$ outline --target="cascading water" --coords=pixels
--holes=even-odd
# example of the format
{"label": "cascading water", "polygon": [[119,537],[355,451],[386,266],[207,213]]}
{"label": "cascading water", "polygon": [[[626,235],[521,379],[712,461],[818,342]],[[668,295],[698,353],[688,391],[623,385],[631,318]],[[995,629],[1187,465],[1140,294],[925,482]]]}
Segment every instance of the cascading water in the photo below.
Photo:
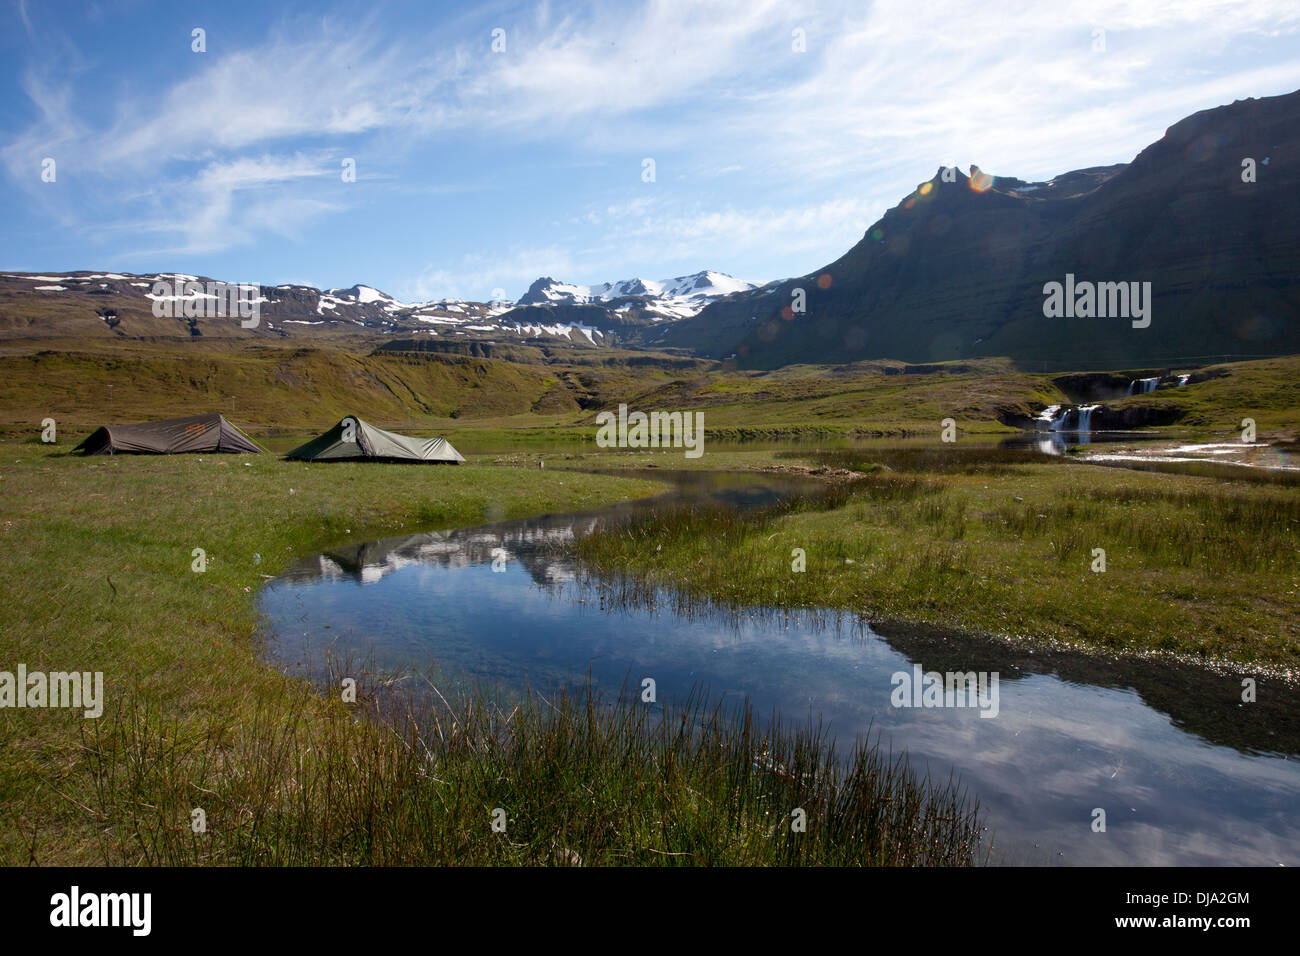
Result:
{"label": "cascading water", "polygon": [[1041,433],[1045,431],[1048,437],[1038,443],[1041,452],[1048,454],[1063,454],[1066,448],[1066,443],[1060,435],[1072,410],[1069,406],[1051,405],[1046,408],[1038,415],[1035,423],[1037,430]]}
{"label": "cascading water", "polygon": [[1099,403],[1092,405],[1080,406],[1078,410],[1078,422],[1077,426],[1078,438],[1080,444],[1086,444],[1090,442],[1090,435],[1092,430],[1091,419],[1093,412],[1097,409],[1101,407]]}
{"label": "cascading water", "polygon": [[1191,377],[1190,374],[1180,374],[1178,377],[1178,388],[1186,385]]}
{"label": "cascading water", "polygon": [[1039,414],[1037,421],[1045,424],[1049,431],[1057,432],[1061,431],[1071,410],[1068,406],[1050,405]]}
{"label": "cascading water", "polygon": [[[1097,404],[1074,406],[1051,405],[1038,414],[1035,420],[1036,430],[1049,436],[1039,443],[1041,450],[1047,453],[1058,454],[1064,452],[1067,444],[1061,433],[1071,433],[1077,435],[1078,444],[1089,444],[1092,430],[1092,417],[1094,412],[1103,406]],[[1075,418],[1074,426],[1071,430],[1066,427],[1072,414]]]}
{"label": "cascading water", "polygon": [[1159,376],[1142,380],[1143,387],[1142,391],[1145,393],[1153,391],[1158,387],[1160,380]]}
{"label": "cascading water", "polygon": [[1160,376],[1139,379],[1131,381],[1128,390],[1128,395],[1141,394],[1146,394],[1156,389],[1160,381]]}

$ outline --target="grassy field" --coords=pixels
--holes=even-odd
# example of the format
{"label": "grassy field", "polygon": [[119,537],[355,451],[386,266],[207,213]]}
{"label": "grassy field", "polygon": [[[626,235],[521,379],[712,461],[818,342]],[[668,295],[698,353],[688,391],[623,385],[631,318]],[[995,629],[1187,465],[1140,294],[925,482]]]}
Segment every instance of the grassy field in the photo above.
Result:
{"label": "grassy field", "polygon": [[1125,399],[1124,404],[1135,407],[1166,407],[1176,410],[1181,417],[1179,424],[1191,428],[1230,432],[1239,431],[1239,422],[1246,417],[1254,418],[1263,434],[1300,438],[1300,357],[1292,356],[1208,367],[1202,371],[1209,379],[1181,388],[1163,389]]}
{"label": "grassy field", "polygon": [[[288,463],[267,456],[75,457],[36,442],[0,444],[0,578],[5,611],[0,656],[8,669],[103,671],[107,702],[98,721],[67,709],[5,710],[0,728],[0,861],[6,864],[149,863],[329,864],[485,863],[970,863],[976,858],[978,828],[972,807],[950,789],[919,783],[902,765],[867,748],[836,758],[815,731],[759,730],[747,713],[723,714],[704,701],[689,702],[668,723],[653,726],[634,702],[536,695],[504,710],[489,696],[454,697],[437,707],[406,711],[390,725],[355,718],[378,700],[364,686],[357,706],[281,675],[259,659],[254,592],[292,558],[344,541],[548,511],[578,509],[659,491],[662,485],[637,480],[483,465],[454,468]],[[806,812],[808,832],[796,835],[781,823],[797,808]],[[505,810],[506,833],[491,830],[492,810]],[[206,833],[191,831],[195,808],[205,813]],[[194,571],[196,547],[205,551],[206,571]]]}
{"label": "grassy field", "polygon": [[350,413],[382,427],[417,430],[503,442],[592,441],[596,410],[626,402],[631,408],[703,411],[710,435],[716,439],[782,439],[794,436],[897,435],[937,429],[942,418],[954,416],[970,430],[1005,432],[998,415],[1064,399],[1044,378],[1013,371],[1005,363],[989,362],[975,369],[923,375],[894,374],[877,365],[834,369],[806,367],[765,374],[739,372],[719,366],[686,370],[612,362],[607,366],[540,365],[432,354],[370,354],[314,348],[205,346],[183,351],[124,344],[112,351],[57,350],[0,355],[0,423],[10,435],[35,434],[42,420],[51,416],[70,434],[105,424],[218,410],[260,442],[317,432]]}
{"label": "grassy field", "polygon": [[[1010,431],[1001,419],[1070,400],[1050,376],[1022,372],[1001,361],[907,370],[892,362],[743,373],[723,366],[572,365],[258,346],[189,349],[134,342],[106,352],[8,347],[0,357],[0,561],[4,606],[0,669],[104,671],[109,701],[98,722],[64,710],[5,710],[0,729],[0,862],[265,863],[970,862],[976,855],[974,811],[954,792],[927,786],[868,748],[833,761],[815,732],[757,732],[748,714],[719,715],[704,701],[686,705],[687,736],[668,734],[623,700],[591,712],[585,699],[538,697],[503,712],[487,697],[454,698],[435,710],[404,711],[387,731],[317,689],[283,677],[259,659],[254,592],[292,559],[346,541],[608,503],[661,490],[659,483],[578,473],[575,467],[818,471],[830,481],[827,495],[745,517],[723,512],[666,512],[580,544],[586,560],[611,574],[630,572],[727,604],[848,607],[881,621],[930,623],[1111,651],[1156,651],[1295,669],[1300,645],[1300,500],[1292,483],[1100,468],[962,444]],[[184,414],[217,408],[273,451],[285,451],[346,415],[483,450],[468,467],[442,468],[281,462],[271,455],[77,458],[66,451],[95,425]],[[1294,436],[1300,425],[1300,358],[1223,366],[1196,384],[1115,401],[1175,409],[1171,419],[1203,436],[1235,435],[1242,417],[1255,418],[1261,439]],[[705,456],[686,460],[679,450],[605,452],[594,447],[594,410],[623,402],[637,408],[705,412]],[[846,447],[849,437],[918,435],[907,447]],[[773,826],[795,806],[808,811],[808,840]],[[957,418],[963,438],[954,448],[934,441],[942,418]],[[34,440],[45,416],[59,421],[58,447]],[[194,806],[209,812],[209,832],[198,838],[187,824]],[[490,810],[507,809],[508,839],[487,828]],[[810,440],[786,459],[765,441]],[[793,549],[806,552],[806,571],[791,570]],[[205,551],[206,571],[191,571],[195,548]],[[1106,571],[1094,571],[1095,549],[1105,549]]]}
{"label": "grassy field", "polygon": [[[1070,378],[1027,372],[999,359],[909,367],[896,362],[866,362],[843,366],[797,366],[770,372],[739,371],[724,364],[612,352],[597,364],[577,365],[571,357],[536,363],[418,353],[371,354],[363,348],[205,342],[178,344],[128,341],[107,344],[41,343],[39,348],[10,342],[0,349],[0,433],[19,438],[36,435],[44,418],[53,417],[69,438],[101,424],[218,411],[276,451],[286,435],[300,441],[351,413],[381,427],[505,445],[592,441],[596,411],[626,403],[633,409],[704,412],[706,432],[712,441],[935,435],[945,417],[956,419],[964,435],[1012,433],[1006,422],[1028,419],[1046,405],[1078,403],[1057,384]],[[1254,418],[1261,439],[1300,436],[1300,357],[1215,366],[1190,386],[1109,400],[1108,406],[1209,436],[1237,433],[1244,417]]]}
{"label": "grassy field", "polygon": [[[1300,499],[1295,482],[1218,479],[1095,467],[1064,459],[1027,462],[1018,452],[989,448],[933,445],[799,454],[799,460],[863,472],[866,476],[826,495],[739,518],[727,511],[680,509],[647,516],[617,533],[598,534],[578,542],[581,555],[606,574],[632,573],[728,605],[818,606],[853,609],[883,623],[925,622],[1039,641],[1051,640],[1106,651],[1150,651],[1300,669]],[[794,570],[794,548],[805,553],[806,571]]]}

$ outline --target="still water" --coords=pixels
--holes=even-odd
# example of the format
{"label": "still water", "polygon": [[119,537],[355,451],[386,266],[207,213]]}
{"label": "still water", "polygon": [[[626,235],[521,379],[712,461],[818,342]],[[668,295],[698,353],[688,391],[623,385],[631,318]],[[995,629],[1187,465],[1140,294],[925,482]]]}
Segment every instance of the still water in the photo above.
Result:
{"label": "still water", "polygon": [[[649,602],[617,600],[617,585],[586,574],[565,554],[564,543],[602,523],[670,501],[720,502],[743,509],[808,489],[807,484],[767,476],[653,472],[676,486],[663,498],[581,514],[559,515],[345,545],[301,561],[264,588],[259,600],[269,630],[268,654],[288,672],[321,677],[327,657],[358,660],[385,674],[437,672],[439,679],[489,682],[504,690],[582,684],[588,674],[610,695],[651,676],[661,702],[701,688],[735,702],[748,698],[759,714],[779,712],[788,722],[822,718],[841,741],[871,735],[938,781],[954,777],[977,797],[994,842],[992,862],[1009,864],[1296,865],[1300,856],[1300,691],[1259,678],[1257,703],[1242,704],[1241,675],[1219,675],[1198,668],[1011,647],[1002,642],[926,629],[877,627],[845,613],[726,612],[658,591]],[[997,716],[981,717],[978,707],[895,707],[895,674],[912,674],[918,664],[923,671],[998,674]],[[1106,811],[1106,832],[1093,832],[1096,808]]]}

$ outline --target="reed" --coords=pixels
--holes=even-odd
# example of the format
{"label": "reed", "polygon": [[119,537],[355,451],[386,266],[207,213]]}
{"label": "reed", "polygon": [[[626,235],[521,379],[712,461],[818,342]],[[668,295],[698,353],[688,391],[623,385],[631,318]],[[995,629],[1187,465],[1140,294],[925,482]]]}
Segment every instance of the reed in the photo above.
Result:
{"label": "reed", "polygon": [[[936,783],[915,774],[904,760],[864,740],[841,752],[819,723],[792,729],[776,716],[763,721],[745,704],[727,707],[702,693],[652,709],[630,688],[607,700],[589,684],[504,698],[482,687],[438,688],[430,681],[421,692],[397,696],[374,686],[364,689],[357,707],[307,717],[286,701],[264,700],[244,726],[216,714],[203,729],[181,728],[140,700],[123,701],[111,722],[96,724],[82,735],[96,785],[94,811],[109,839],[104,842],[104,863],[167,865],[750,865],[961,866],[986,860],[977,805],[952,781]],[[206,832],[193,832],[194,808],[205,810]]]}

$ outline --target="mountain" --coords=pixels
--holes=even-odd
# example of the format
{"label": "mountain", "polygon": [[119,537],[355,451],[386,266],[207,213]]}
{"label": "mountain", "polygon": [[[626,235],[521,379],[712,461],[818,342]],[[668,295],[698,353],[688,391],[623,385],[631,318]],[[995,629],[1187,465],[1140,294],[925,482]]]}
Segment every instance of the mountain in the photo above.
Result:
{"label": "mountain", "polygon": [[518,306],[617,304],[638,306],[649,317],[660,319],[675,319],[693,316],[715,299],[757,288],[754,284],[728,275],[705,270],[691,275],[658,281],[635,278],[593,287],[563,283],[549,277],[539,278],[517,302]]}
{"label": "mountain", "polygon": [[[1129,164],[1077,170],[1043,182],[942,169],[869,228],[861,241],[839,259],[807,275],[714,302],[664,331],[662,343],[720,359],[734,354],[742,366],[770,368],[792,363],[888,358],[914,362],[1001,355],[1042,367],[1108,368],[1300,353],[1300,96],[1299,92],[1201,111],[1177,123]],[[1138,329],[1126,318],[1045,317],[1044,286],[1067,281],[1067,274],[1082,282],[1150,282],[1150,326]],[[1254,160],[1255,182],[1243,182],[1246,159]],[[806,312],[793,309],[802,289]]]}
{"label": "mountain", "polygon": [[[221,316],[185,315],[185,304],[201,306],[212,299],[211,286],[221,284],[207,277],[171,273],[135,274],[78,271],[54,274],[0,273],[0,339],[40,340],[113,338],[130,339],[269,337],[306,340],[405,336],[485,342],[497,337],[579,347],[598,347],[604,332],[546,314],[546,321],[526,323],[501,318],[513,308],[511,303],[483,303],[452,300],[415,304],[402,303],[387,293],[366,285],[324,290],[302,285],[257,286],[258,325],[246,329],[232,312]],[[161,301],[172,306],[172,315],[155,315],[155,303]],[[154,289],[159,282],[171,288],[156,296]],[[184,283],[197,284],[187,291]]]}
{"label": "mountain", "polygon": [[594,286],[575,285],[546,277],[538,278],[511,309],[500,316],[502,326],[529,330],[565,327],[576,329],[603,345],[617,345],[627,348],[658,348],[664,328],[681,319],[693,316],[711,302],[755,289],[754,284],[724,274],[705,270],[691,275],[658,281],[636,278]]}
{"label": "mountain", "polygon": [[[262,336],[289,337],[296,334],[321,334],[329,330],[381,332],[411,313],[411,308],[366,285],[324,291],[302,285],[257,286],[258,326],[243,329],[236,315],[228,318],[207,317],[201,307],[197,314],[185,315],[186,305],[204,307],[213,300],[211,288],[215,281],[207,277],[173,273],[147,274],[76,272],[53,274],[0,273],[0,336],[7,338],[64,338],[113,336],[119,338]],[[171,315],[155,315],[157,305],[170,306]]]}
{"label": "mountain", "polygon": [[[238,321],[153,315],[155,282],[209,281],[195,276],[116,273],[0,274],[0,340],[269,336],[308,341],[344,337],[389,349],[504,354],[519,343],[549,349],[648,348],[771,368],[794,363],[837,363],[878,358],[914,363],[1005,356],[1035,369],[1094,370],[1182,366],[1300,353],[1300,93],[1241,101],[1182,119],[1130,163],[1069,171],[1043,183],[943,167],[867,230],[862,240],[837,260],[811,273],[760,287],[710,270],[656,282],[637,278],[590,287],[540,277],[516,303],[454,301],[409,304],[367,285],[322,291],[305,285],[259,286],[260,324],[245,330]],[[1073,310],[1049,316],[1045,293],[1054,282],[1074,293],[1090,285],[1122,283],[1144,315],[1077,318]],[[1106,300],[1122,306],[1121,287],[1113,285]]]}
{"label": "mountain", "polygon": [[[493,345],[500,339],[551,346],[586,348],[642,346],[659,333],[658,326],[695,313],[717,298],[754,288],[752,284],[710,271],[658,282],[635,279],[593,287],[570,285],[548,278],[537,279],[519,303],[452,300],[407,304],[378,289],[360,284],[344,289],[321,290],[303,285],[257,286],[259,323],[246,329],[235,319],[183,314],[185,305],[201,305],[211,299],[210,278],[183,274],[134,274],[79,271],[54,274],[0,273],[0,339],[225,337],[244,336],[301,339],[378,337],[410,344],[425,339]],[[155,316],[157,283],[171,287],[160,300],[174,307],[172,316]]]}

